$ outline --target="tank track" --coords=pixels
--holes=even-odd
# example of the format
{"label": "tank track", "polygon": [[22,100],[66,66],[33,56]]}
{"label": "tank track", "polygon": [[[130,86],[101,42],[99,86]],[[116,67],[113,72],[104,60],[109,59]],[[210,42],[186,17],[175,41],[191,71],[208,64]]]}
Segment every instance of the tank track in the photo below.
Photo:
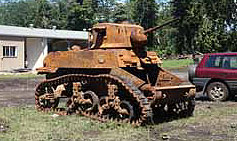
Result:
{"label": "tank track", "polygon": [[[150,106],[150,102],[148,100],[141,91],[134,87],[132,83],[124,81],[117,77],[107,74],[94,75],[78,74],[68,74],[51,79],[47,79],[41,83],[36,87],[35,98],[36,109],[40,111],[45,111],[43,112],[52,111],[57,112],[64,115],[74,113],[81,115],[103,122],[111,121],[115,121],[121,123],[130,123],[136,125],[140,125],[148,123],[150,121],[152,110]],[[117,101],[121,100],[120,103],[124,103],[125,107],[130,107],[132,107],[132,111],[135,107],[139,107],[132,112],[140,111],[136,113],[135,118],[118,118],[110,117],[110,115],[104,115],[99,111],[104,106],[105,108],[109,104],[104,104],[103,106],[97,105],[99,110],[94,110],[94,109],[89,111],[78,108],[79,103],[78,100],[87,100],[89,99],[80,98],[80,96],[75,96],[75,93],[80,93],[79,91],[73,92],[69,95],[65,95],[69,99],[67,102],[67,108],[61,109],[57,107],[59,102],[59,97],[54,98],[57,94],[55,91],[47,90],[47,88],[59,86],[59,85],[73,83],[81,85],[85,84],[102,83],[102,82],[109,86],[108,91],[111,94],[106,95],[105,101],[112,100],[112,105],[116,105],[116,99]],[[123,102],[121,96],[117,96],[116,93],[118,89],[123,92],[130,95],[129,102],[125,98],[125,102]],[[43,104],[42,106],[41,100],[47,99],[44,97],[48,97],[49,104]],[[117,111],[121,111],[118,114],[123,113],[124,109],[121,109],[121,106],[117,106]],[[91,94],[93,97],[98,97],[100,103],[101,98],[103,100],[102,96]],[[138,105],[126,104],[130,102],[134,103]],[[74,91],[74,88],[70,91]],[[94,93],[89,91],[88,93]],[[92,102],[96,101],[96,98]],[[130,110],[130,116],[132,114]],[[47,91],[52,91],[48,93]],[[126,108],[125,109],[126,114]],[[110,89],[111,86],[111,91]],[[110,107],[111,109],[111,104]]]}

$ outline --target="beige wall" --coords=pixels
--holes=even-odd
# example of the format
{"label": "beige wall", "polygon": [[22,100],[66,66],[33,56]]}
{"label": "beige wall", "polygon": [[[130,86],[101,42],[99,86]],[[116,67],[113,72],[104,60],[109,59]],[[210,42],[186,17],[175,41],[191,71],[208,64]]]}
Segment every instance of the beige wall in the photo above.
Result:
{"label": "beige wall", "polygon": [[[24,68],[24,44],[25,46],[24,38],[14,37],[1,37],[0,35],[0,69],[1,71],[17,69],[22,68]],[[3,46],[16,46],[17,50],[17,55],[18,56],[9,58],[3,57]]]}
{"label": "beige wall", "polygon": [[46,56],[48,52],[47,39],[41,38],[27,38],[26,41],[26,51],[27,55],[26,59],[28,64],[27,67],[33,70],[34,70],[39,67],[42,67],[43,65],[43,60]]}

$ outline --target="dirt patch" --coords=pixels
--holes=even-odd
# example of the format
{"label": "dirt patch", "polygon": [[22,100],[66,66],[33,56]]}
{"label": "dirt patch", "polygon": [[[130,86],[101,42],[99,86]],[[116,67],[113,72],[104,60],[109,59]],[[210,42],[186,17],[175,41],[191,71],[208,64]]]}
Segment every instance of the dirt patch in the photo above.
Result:
{"label": "dirt patch", "polygon": [[9,106],[14,106],[25,105],[34,104],[34,93],[36,85],[42,81],[44,79],[42,78],[32,78],[28,79],[24,78],[20,78],[18,79],[8,79],[0,80],[0,106],[8,107]]}
{"label": "dirt patch", "polygon": [[196,136],[208,137],[212,135],[212,134],[209,128],[208,129],[208,125],[207,127],[203,126],[189,126],[188,128],[188,132],[186,133],[190,136],[193,136],[198,137]]}
{"label": "dirt patch", "polygon": [[83,136],[87,137],[88,139],[97,138],[98,136],[101,132],[99,131],[84,131],[83,134]]}

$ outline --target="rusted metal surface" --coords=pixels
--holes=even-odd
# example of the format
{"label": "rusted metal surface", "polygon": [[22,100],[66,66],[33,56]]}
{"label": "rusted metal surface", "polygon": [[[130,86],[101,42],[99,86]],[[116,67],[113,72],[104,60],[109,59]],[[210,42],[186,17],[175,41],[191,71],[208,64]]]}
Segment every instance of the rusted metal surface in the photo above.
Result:
{"label": "rusted metal surface", "polygon": [[53,52],[49,53],[49,55],[45,58],[44,63],[46,67],[59,68],[107,68],[118,67],[119,65],[117,59],[117,58],[112,51],[105,51],[101,50],[95,51],[90,51],[86,50],[88,51],[71,51]]}
{"label": "rusted metal surface", "polygon": [[37,68],[36,71],[41,74],[47,73],[45,74],[50,73],[57,73],[55,72],[59,69],[58,68],[52,67],[39,67],[41,68]]}
{"label": "rusted metal surface", "polygon": [[[188,116],[192,115],[194,108],[195,87],[192,85],[181,85],[183,81],[178,77],[159,67],[162,62],[154,51],[145,51],[144,46],[148,40],[145,34],[159,28],[155,28],[145,31],[141,26],[128,24],[99,23],[93,27],[91,36],[92,46],[88,49],[83,49],[78,46],[74,46],[70,51],[52,52],[44,59],[44,67],[37,69],[39,73],[45,73],[47,79],[36,87],[35,99],[36,103],[36,109],[44,111],[53,110],[60,111],[60,114],[68,114],[75,113],[89,117],[103,122],[112,119],[119,122],[127,122],[138,125],[152,123],[155,119],[159,117],[160,112],[177,116]],[[60,99],[66,98],[67,102],[64,108],[58,107]]]}
{"label": "rusted metal surface", "polygon": [[123,24],[105,23],[99,23],[92,28],[93,34],[93,44],[92,48],[132,48],[132,43],[130,39],[131,34],[135,34],[139,33],[143,31],[143,29],[142,27],[138,25],[127,24]]}
{"label": "rusted metal surface", "polygon": [[53,52],[49,53],[49,55],[45,58],[44,63],[45,67],[39,68],[38,67],[38,72],[54,72],[59,68],[105,68],[112,69],[110,68],[135,67],[140,67],[141,69],[141,63],[148,64],[161,64],[162,62],[154,52],[147,52],[147,56],[143,58],[139,58],[133,51],[124,50],[120,49],[121,50],[87,50],[73,51]]}
{"label": "rusted metal surface", "polygon": [[165,69],[160,68],[158,74],[157,85],[156,83],[157,87],[175,86],[179,86],[183,81],[183,80],[176,76],[172,74],[168,71],[164,70]]}
{"label": "rusted metal surface", "polygon": [[134,75],[130,73],[129,73],[124,70],[120,68],[113,68],[112,70],[111,68],[110,74],[114,76],[121,77],[122,77],[132,82],[134,86],[138,88],[145,84],[146,82],[138,78]]}

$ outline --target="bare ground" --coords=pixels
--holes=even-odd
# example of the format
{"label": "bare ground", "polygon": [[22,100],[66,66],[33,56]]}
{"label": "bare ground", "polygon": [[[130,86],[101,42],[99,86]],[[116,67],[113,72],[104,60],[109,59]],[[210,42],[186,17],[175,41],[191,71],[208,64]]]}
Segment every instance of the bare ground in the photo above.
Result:
{"label": "bare ground", "polygon": [[40,77],[38,78],[32,78],[28,79],[26,78],[22,78],[6,79],[0,80],[0,106],[17,106],[21,105],[34,104],[34,91],[37,84],[41,82],[44,78]]}

